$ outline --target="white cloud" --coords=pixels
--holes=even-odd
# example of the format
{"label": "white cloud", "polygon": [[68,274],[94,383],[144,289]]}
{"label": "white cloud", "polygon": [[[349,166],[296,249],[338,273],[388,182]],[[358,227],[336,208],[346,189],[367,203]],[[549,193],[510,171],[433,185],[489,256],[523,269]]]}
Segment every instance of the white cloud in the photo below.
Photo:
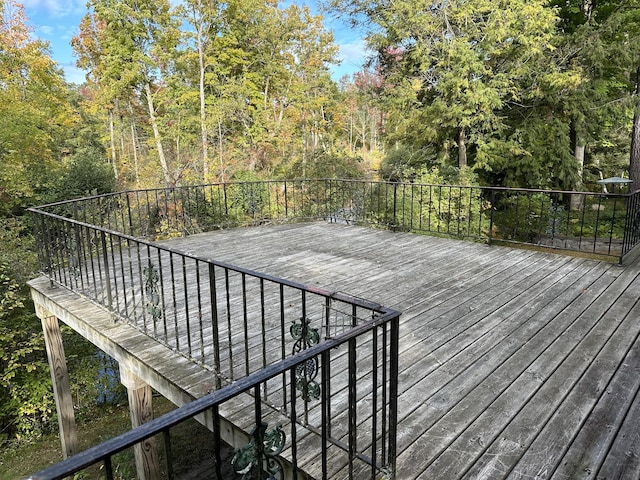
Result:
{"label": "white cloud", "polygon": [[338,41],[339,52],[338,56],[341,64],[331,68],[332,72],[332,77],[336,80],[340,79],[342,76],[347,75],[351,76],[355,72],[362,70],[364,64],[371,53],[366,47],[365,41],[360,37],[350,41]]}
{"label": "white cloud", "polygon": [[54,31],[54,27],[46,25],[41,25],[36,28],[36,33],[46,35],[51,35]]}
{"label": "white cloud", "polygon": [[345,63],[357,66],[361,66],[366,58],[368,53],[364,40],[361,39],[354,42],[342,43],[339,44],[339,56],[343,63]]}
{"label": "white cloud", "polygon": [[85,82],[85,78],[86,72],[75,66],[75,64],[70,63],[68,64],[61,64],[60,66],[63,70],[65,78],[68,83],[81,84]]}
{"label": "white cloud", "polygon": [[33,11],[37,11],[39,14],[48,15],[52,17],[61,17],[74,16],[86,11],[86,0],[24,0],[22,2],[26,9]]}

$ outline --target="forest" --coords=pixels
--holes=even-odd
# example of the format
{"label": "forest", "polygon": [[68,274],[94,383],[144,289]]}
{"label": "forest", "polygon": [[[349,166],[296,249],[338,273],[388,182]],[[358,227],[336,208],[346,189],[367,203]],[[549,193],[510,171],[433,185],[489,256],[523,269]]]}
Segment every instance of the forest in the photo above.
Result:
{"label": "forest", "polygon": [[[361,178],[423,183],[435,177],[447,183],[587,191],[599,191],[598,179],[622,175],[640,183],[640,0],[325,0],[322,15],[313,15],[308,7],[268,0],[92,0],[72,42],[78,65],[88,73],[82,85],[68,84],[45,43],[36,38],[20,2],[3,0],[0,10],[0,446],[37,437],[56,428],[55,411],[40,324],[33,311],[25,283],[38,271],[27,210],[28,206],[117,190],[261,179],[304,178]],[[336,15],[363,34],[371,55],[357,74],[334,81],[330,67],[338,61],[338,47],[323,18]],[[97,396],[95,380],[101,362],[91,347],[69,334],[66,348],[81,417],[90,415]]]}

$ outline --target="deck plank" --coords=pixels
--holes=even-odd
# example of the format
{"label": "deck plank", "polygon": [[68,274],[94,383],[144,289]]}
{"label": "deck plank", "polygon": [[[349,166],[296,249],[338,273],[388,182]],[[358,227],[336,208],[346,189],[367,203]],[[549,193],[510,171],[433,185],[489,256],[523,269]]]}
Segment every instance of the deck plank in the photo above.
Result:
{"label": "deck plank", "polygon": [[[540,369],[554,369],[553,357],[561,353],[563,349],[559,342],[549,342],[549,336],[560,336],[573,322],[577,314],[593,301],[583,294],[581,288],[588,283],[596,295],[610,285],[611,279],[595,272],[563,293],[567,302],[573,301],[564,309],[565,315],[558,317],[557,313],[564,307],[551,303],[542,308],[532,317],[504,337],[504,344],[519,347],[505,361],[454,407],[446,413],[441,422],[429,430],[412,449],[419,448],[420,444],[427,443],[433,448],[438,448],[433,455],[434,461],[427,472],[438,472],[445,479],[448,475],[453,478],[482,455],[489,441],[498,435],[508,420],[516,415],[523,404],[527,402],[543,382],[544,374]],[[458,430],[442,433],[440,426],[447,423],[446,417],[461,424],[471,422],[463,433]],[[490,355],[495,356],[502,348],[499,343]],[[408,450],[402,454],[411,454]]]}

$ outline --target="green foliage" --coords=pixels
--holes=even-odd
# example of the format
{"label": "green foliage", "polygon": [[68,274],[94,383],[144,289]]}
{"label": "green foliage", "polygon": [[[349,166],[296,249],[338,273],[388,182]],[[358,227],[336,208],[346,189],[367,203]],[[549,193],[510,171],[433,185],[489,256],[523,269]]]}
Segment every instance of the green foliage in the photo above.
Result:
{"label": "green foliage", "polygon": [[[476,0],[471,2],[420,2],[419,8],[412,2],[400,1],[387,5],[370,4],[368,19],[372,25],[368,43],[377,52],[385,82],[385,94],[395,105],[401,97],[406,108],[393,111],[394,140],[422,148],[427,147],[448,156],[447,152],[456,153],[461,167],[474,158],[476,147],[489,139],[504,139],[503,132],[509,130],[504,121],[506,109],[511,109],[514,105],[537,100],[543,92],[533,84],[553,86],[557,90],[574,84],[573,71],[560,72],[547,65],[548,54],[553,48],[552,40],[556,18],[553,11],[545,6],[546,2],[517,0],[503,1]],[[333,4],[357,17],[362,3],[358,0],[337,1]]]}
{"label": "green foliage", "polygon": [[494,230],[494,238],[535,244],[548,242],[552,238],[584,239],[585,244],[592,239],[622,239],[624,235],[625,209],[624,201],[619,198],[605,198],[597,196],[581,196],[577,206],[571,206],[571,196],[566,194],[543,192],[496,192],[495,198],[493,222]]}
{"label": "green foliage", "polygon": [[577,147],[585,147],[585,168],[594,172],[595,176],[587,175],[578,180],[578,185],[599,179],[600,172],[604,176],[621,175],[629,167],[629,141],[633,111],[632,97],[636,83],[636,75],[640,54],[640,3],[636,0],[621,2],[614,0],[604,0],[596,2],[584,2],[580,0],[551,2],[558,8],[560,22],[556,44],[556,55],[566,66],[580,71],[582,80],[576,88],[548,98],[546,107],[553,110],[556,118],[565,122],[570,128],[571,150],[575,151]]}
{"label": "green foliage", "polygon": [[436,150],[430,147],[417,148],[409,144],[401,144],[389,150],[381,165],[380,172],[382,179],[389,181],[398,181],[413,180],[419,172],[435,167],[438,163]]}
{"label": "green foliage", "polygon": [[468,168],[433,168],[412,172],[412,178],[410,182],[394,184],[384,183],[376,184],[370,196],[375,199],[370,205],[368,215],[374,219],[374,224],[382,224],[392,228],[421,233],[438,234],[463,238],[482,238],[488,231],[489,219],[486,213],[488,206],[482,196],[482,191],[478,188],[475,174]]}
{"label": "green foliage", "polygon": [[104,152],[101,148],[93,147],[79,149],[66,165],[65,171],[58,180],[55,190],[57,199],[62,200],[85,196],[109,193],[115,191],[116,183],[111,166],[107,163]]}
{"label": "green foliage", "polygon": [[14,2],[0,3],[0,94],[0,215],[19,214],[32,203],[44,200],[58,167],[66,129],[75,122],[76,118],[69,106],[66,88],[61,72],[49,56],[48,47],[45,43],[31,38],[22,7]]}
{"label": "green foliage", "polygon": [[98,409],[105,405],[114,405],[126,403],[127,399],[126,388],[120,383],[119,368],[117,362],[103,353],[98,351],[96,347],[69,328],[63,328],[63,338],[70,377],[70,382],[74,404],[74,413],[77,422],[89,421],[98,413]]}
{"label": "green foliage", "polygon": [[[49,369],[45,349],[41,323],[35,314],[26,283],[35,273],[38,267],[33,247],[33,238],[24,219],[1,219],[0,224],[0,444],[12,440],[28,440],[55,429],[57,424]],[[68,365],[74,390],[74,403],[77,407],[76,414],[81,418],[87,417],[96,406],[100,385],[106,381],[97,374],[105,369],[104,362],[95,355],[97,348],[65,327],[63,334]]]}
{"label": "green foliage", "polygon": [[498,186],[557,189],[569,190],[575,185],[577,178],[577,164],[569,149],[569,127],[567,123],[552,117],[546,118],[537,118],[533,117],[528,119],[527,124],[519,127],[504,141],[492,139],[478,145],[475,168],[488,185]]}
{"label": "green foliage", "polygon": [[321,178],[350,179],[363,178],[366,174],[361,157],[334,154],[330,152],[317,151],[308,156],[310,157],[299,160],[289,167],[282,177],[287,178],[308,178],[312,179]]}
{"label": "green foliage", "polygon": [[51,385],[40,322],[35,315],[25,283],[37,268],[34,255],[31,249],[33,241],[22,223],[16,220],[4,219],[0,223],[0,422],[2,426],[0,439],[21,438],[38,435],[47,429],[55,415],[55,407],[50,391]]}

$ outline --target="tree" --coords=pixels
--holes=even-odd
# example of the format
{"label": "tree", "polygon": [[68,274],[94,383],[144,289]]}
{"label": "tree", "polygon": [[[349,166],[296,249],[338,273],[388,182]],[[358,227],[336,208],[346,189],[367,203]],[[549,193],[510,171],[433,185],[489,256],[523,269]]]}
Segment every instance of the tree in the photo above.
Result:
{"label": "tree", "polygon": [[[75,38],[73,44],[81,65],[88,66],[95,83],[108,90],[107,98],[112,102],[121,97],[129,99],[132,94],[139,91],[145,101],[148,114],[148,121],[152,129],[155,145],[165,184],[170,185],[175,184],[175,179],[170,169],[158,121],[158,108],[155,97],[162,88],[172,66],[179,36],[178,25],[171,12],[169,1],[132,1],[94,0],[89,3],[90,11],[82,22],[80,35]],[[107,107],[111,115],[113,107]],[[111,151],[115,151],[114,140]]]}
{"label": "tree", "polygon": [[487,140],[504,129],[502,111],[510,105],[527,101],[538,94],[534,83],[549,82],[548,76],[553,74],[555,83],[569,81],[556,72],[545,72],[539,67],[553,47],[552,42],[556,17],[543,1],[505,0],[501,1],[477,0],[469,2],[399,1],[391,4],[353,0],[334,0],[333,5],[356,20],[359,13],[364,12],[373,26],[368,37],[369,44],[378,54],[389,95],[403,100],[411,106],[409,114],[401,112],[394,118],[401,136],[414,143],[422,139],[422,144],[437,144],[444,152],[457,151],[458,166],[462,167],[468,164],[473,153],[487,144]]}
{"label": "tree", "polygon": [[56,171],[60,168],[65,131],[78,120],[70,106],[62,73],[48,53],[48,45],[38,40],[33,40],[22,6],[12,1],[5,1],[0,6],[0,95],[0,197],[1,203],[0,214],[20,214],[24,208],[35,202],[46,200]]}
{"label": "tree", "polygon": [[224,15],[226,4],[218,1],[210,2],[199,0],[186,0],[182,6],[179,12],[186,20],[193,30],[186,33],[186,40],[195,42],[194,48],[197,54],[199,107],[200,115],[201,148],[202,152],[203,177],[207,179],[209,175],[209,127],[206,96],[206,76],[210,58],[207,54],[211,44],[215,39],[217,35],[223,33],[225,21]]}
{"label": "tree", "polygon": [[639,190],[640,184],[640,61],[639,59],[636,77],[635,102],[636,102],[633,120],[632,134],[630,152],[630,177],[633,181],[632,187],[634,191]]}
{"label": "tree", "polygon": [[348,109],[345,133],[348,139],[349,150],[351,154],[355,153],[357,146],[362,157],[369,161],[370,165],[375,168],[376,164],[376,153],[382,148],[381,141],[386,117],[381,98],[384,87],[384,78],[377,69],[365,69],[354,73],[352,82],[344,85],[342,92],[346,99]]}
{"label": "tree", "polygon": [[[583,78],[578,87],[562,97],[555,99],[557,116],[566,116],[570,126],[571,150],[576,159],[578,167],[578,188],[582,185],[583,169],[591,162],[601,172],[603,168],[611,168],[611,159],[622,154],[620,149],[616,152],[609,147],[608,155],[604,158],[610,165],[599,165],[599,159],[593,154],[602,145],[610,146],[617,143],[617,139],[612,138],[612,128],[602,128],[611,125],[627,128],[626,118],[631,107],[629,99],[634,89],[637,63],[640,56],[640,38],[638,34],[638,17],[639,5],[636,0],[621,2],[617,0],[572,0],[552,2],[559,10],[558,38],[558,50],[567,68],[579,69]],[[589,152],[593,158],[588,159]]]}

